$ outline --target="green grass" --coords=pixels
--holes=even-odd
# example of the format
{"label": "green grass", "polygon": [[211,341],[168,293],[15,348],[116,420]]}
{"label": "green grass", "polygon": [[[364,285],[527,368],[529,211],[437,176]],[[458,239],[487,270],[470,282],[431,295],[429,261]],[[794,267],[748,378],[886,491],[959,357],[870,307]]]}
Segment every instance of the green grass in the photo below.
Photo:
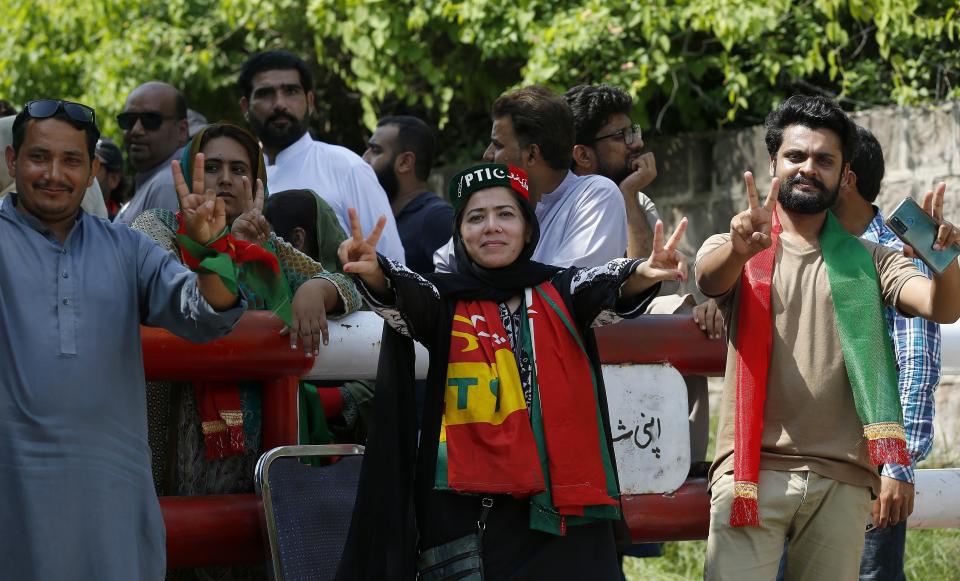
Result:
{"label": "green grass", "polygon": [[[905,573],[908,580],[915,581],[940,581],[960,579],[960,530],[912,530],[908,532],[905,556]],[[674,581],[702,579],[706,541],[664,543],[664,557],[645,559],[625,558],[624,569],[627,579],[633,581]]]}

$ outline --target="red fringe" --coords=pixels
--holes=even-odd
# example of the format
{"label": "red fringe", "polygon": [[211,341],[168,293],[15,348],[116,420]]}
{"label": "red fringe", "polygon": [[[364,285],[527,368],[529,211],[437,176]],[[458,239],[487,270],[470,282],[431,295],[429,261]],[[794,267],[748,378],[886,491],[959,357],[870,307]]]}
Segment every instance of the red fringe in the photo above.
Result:
{"label": "red fringe", "polygon": [[215,460],[223,458],[225,454],[227,432],[215,432],[204,434],[204,440],[205,456],[206,460]]}
{"label": "red fringe", "polygon": [[228,426],[229,438],[229,447],[230,445],[229,455],[238,455],[243,453],[245,449],[244,444],[244,429],[242,425],[238,426]]}
{"label": "red fringe", "polygon": [[898,438],[881,438],[868,440],[869,452],[871,460],[875,465],[892,464],[898,464],[906,466],[911,466],[911,460],[907,450],[905,440]]}
{"label": "red fringe", "polygon": [[216,460],[243,454],[245,450],[244,441],[244,432],[242,426],[233,426],[221,431],[208,433],[204,435],[205,460]]}
{"label": "red fringe", "polygon": [[758,500],[744,497],[735,497],[731,506],[730,521],[730,526],[734,527],[751,526],[760,526],[759,515]]}

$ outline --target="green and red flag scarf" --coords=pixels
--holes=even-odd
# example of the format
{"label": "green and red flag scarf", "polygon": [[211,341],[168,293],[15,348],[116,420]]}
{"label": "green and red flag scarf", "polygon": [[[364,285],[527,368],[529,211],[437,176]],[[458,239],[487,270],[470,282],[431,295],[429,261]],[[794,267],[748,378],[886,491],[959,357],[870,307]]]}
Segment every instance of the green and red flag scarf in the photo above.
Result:
{"label": "green and red flag scarf", "polygon": [[[859,239],[846,232],[831,212],[828,212],[819,240],[831,290],[836,326],[857,412],[862,423],[872,462],[877,465],[892,463],[910,465],[898,392],[898,378],[892,346],[888,340],[878,276],[872,256]],[[751,258],[745,266],[741,280],[736,348],[737,363],[734,456],[734,497],[730,519],[730,526],[759,526],[758,487],[763,414],[772,343],[772,327],[771,290],[776,253],[782,228],[774,211],[771,246]]]}
{"label": "green and red flag scarf", "polygon": [[[291,320],[291,304],[289,288],[282,275],[277,257],[272,247],[265,248],[245,241],[237,240],[226,231],[214,240],[202,246],[186,235],[182,213],[176,215],[178,224],[177,239],[184,264],[197,273],[216,274],[231,292],[237,293],[241,284],[259,298],[289,326]],[[235,382],[201,381],[194,384],[205,447],[205,459],[212,460],[241,454],[245,451],[243,423],[239,389]]]}
{"label": "green and red flag scarf", "polygon": [[495,301],[459,301],[456,305],[452,330],[435,487],[462,493],[497,493],[522,498],[532,497],[531,527],[555,534],[565,534],[567,525],[619,517],[618,488],[598,404],[598,383],[582,341],[557,290],[549,282],[527,290],[522,346],[534,364],[532,409],[528,411],[515,358]]}
{"label": "green and red flag scarf", "polygon": [[[198,244],[185,235],[182,214],[178,212],[176,235],[184,263],[195,272],[217,274],[230,291],[236,293],[241,286],[250,303],[271,310],[289,327],[291,320],[291,290],[282,272],[275,248],[270,242],[259,245],[235,239],[226,229],[219,237],[205,245]],[[205,458],[211,460],[244,453],[243,426],[239,386],[234,382],[206,382],[195,382],[195,390],[205,443]],[[180,162],[186,184],[190,184],[196,156],[201,150],[208,130],[223,128],[223,124],[217,123],[201,129],[184,148]],[[248,144],[253,144],[257,151],[253,158],[250,179],[252,184],[259,178],[264,186],[264,196],[268,195],[267,177],[263,156],[256,144],[256,138],[241,128],[231,126],[231,131],[246,134]],[[323,412],[314,388],[301,384],[301,425],[305,424],[308,418],[323,417]],[[326,433],[326,424],[317,427],[321,434]],[[233,134],[229,138],[243,145]],[[313,398],[304,392],[313,389]]]}

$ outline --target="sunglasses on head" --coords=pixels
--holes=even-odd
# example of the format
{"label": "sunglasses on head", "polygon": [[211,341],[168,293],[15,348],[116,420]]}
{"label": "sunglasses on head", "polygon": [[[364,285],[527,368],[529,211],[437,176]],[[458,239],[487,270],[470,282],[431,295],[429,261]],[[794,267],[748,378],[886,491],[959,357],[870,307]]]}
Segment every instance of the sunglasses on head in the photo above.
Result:
{"label": "sunglasses on head", "polygon": [[157,130],[165,120],[177,118],[172,116],[166,116],[158,112],[148,112],[125,112],[117,115],[117,122],[121,129],[128,131],[132,129],[139,120],[144,130],[151,131]]}
{"label": "sunglasses on head", "polygon": [[95,124],[95,113],[94,109],[86,105],[74,102],[55,99],[41,99],[32,101],[26,104],[25,110],[30,117],[36,119],[42,119],[52,117],[62,109],[69,118],[74,121],[81,124]]}

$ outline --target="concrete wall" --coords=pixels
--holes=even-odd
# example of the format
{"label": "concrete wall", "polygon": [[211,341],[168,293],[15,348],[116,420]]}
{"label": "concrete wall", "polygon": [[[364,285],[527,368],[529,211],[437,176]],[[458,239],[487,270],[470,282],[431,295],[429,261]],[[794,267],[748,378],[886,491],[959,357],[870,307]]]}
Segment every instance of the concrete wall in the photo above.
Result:
{"label": "concrete wall", "polygon": [[[763,142],[764,132],[762,126],[735,131],[723,131],[648,140],[648,147],[657,157],[658,177],[646,192],[656,203],[669,229],[685,214],[690,221],[683,248],[691,257],[707,237],[715,233],[729,231],[729,219],[748,206],[741,173],[749,169],[758,177],[758,188],[762,194],[769,185],[769,158]],[[942,180],[948,184],[944,204],[944,215],[953,222],[960,222],[960,102],[953,102],[930,108],[885,107],[857,114],[854,119],[875,133],[884,150],[886,170],[878,205],[884,213],[889,213],[903,197],[911,195],[919,200],[923,193]],[[960,466],[960,380],[960,376],[948,375],[943,377],[936,396],[936,406],[934,447],[923,467]],[[718,405],[720,383],[714,379],[711,383],[711,406]]]}
{"label": "concrete wall", "polygon": [[[645,190],[657,205],[669,231],[683,215],[688,216],[689,221],[684,250],[692,255],[710,234],[729,231],[729,219],[748,206],[742,175],[745,170],[754,171],[762,196],[769,184],[769,157],[763,142],[764,131],[761,126],[734,131],[722,131],[649,139],[647,146],[657,157],[658,179]],[[951,102],[930,109],[891,107],[875,109],[855,115],[855,120],[876,134],[885,152],[886,172],[878,204],[883,212],[890,212],[904,196],[911,195],[917,198],[940,181],[945,181],[948,187],[944,205],[945,215],[960,223],[960,102]]]}

